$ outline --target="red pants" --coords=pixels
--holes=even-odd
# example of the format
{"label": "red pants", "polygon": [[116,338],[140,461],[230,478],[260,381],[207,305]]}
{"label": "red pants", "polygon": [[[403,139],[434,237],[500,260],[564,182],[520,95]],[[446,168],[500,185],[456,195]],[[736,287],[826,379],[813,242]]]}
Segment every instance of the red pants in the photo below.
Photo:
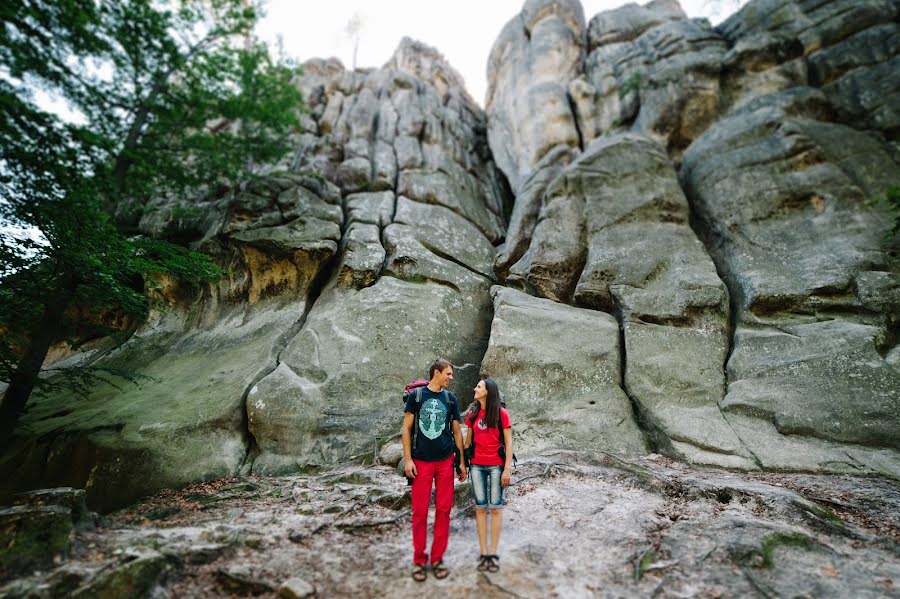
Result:
{"label": "red pants", "polygon": [[453,455],[439,462],[414,460],[417,470],[417,475],[413,481],[411,490],[412,512],[412,532],[415,564],[425,564],[429,561],[426,546],[428,509],[431,497],[432,483],[435,489],[435,510],[434,535],[431,551],[431,563],[441,562],[447,546],[449,535],[450,513],[453,501],[454,472],[453,465]]}

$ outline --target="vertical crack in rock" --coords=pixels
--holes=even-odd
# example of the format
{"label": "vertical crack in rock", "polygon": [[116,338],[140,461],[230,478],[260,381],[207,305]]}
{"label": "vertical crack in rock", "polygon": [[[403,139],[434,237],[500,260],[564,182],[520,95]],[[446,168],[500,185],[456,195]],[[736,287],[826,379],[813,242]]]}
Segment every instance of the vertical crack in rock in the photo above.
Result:
{"label": "vertical crack in rock", "polygon": [[631,404],[635,422],[654,452],[659,452],[665,449],[669,455],[674,455],[674,448],[672,448],[668,438],[655,423],[653,423],[646,411],[642,409],[639,402],[630,391],[626,381],[628,364],[624,323],[625,317],[621,309],[616,309],[613,315],[616,319],[618,324],[619,338],[620,376],[619,386],[628,398]]}
{"label": "vertical crack in rock", "polygon": [[[400,171],[400,161],[397,151],[396,142],[398,131],[397,132],[398,125],[394,124],[394,137],[391,146],[394,156],[396,167],[394,171],[393,188],[393,205],[389,223],[381,223],[380,240],[385,253],[384,261],[381,272],[384,272],[388,265],[388,255],[385,237],[385,233],[387,226],[395,222],[398,208],[398,194]],[[420,146],[422,134],[424,133],[420,132]],[[397,122],[400,121],[398,116]]]}
{"label": "vertical crack in rock", "polygon": [[397,175],[395,175],[395,184],[393,196],[393,209],[389,223],[380,223],[379,240],[384,251],[384,257],[382,267],[376,279],[381,277],[387,270],[391,256],[387,250],[386,234],[386,230],[389,225],[394,223],[396,216],[398,201],[398,197],[396,191],[396,181]]}
{"label": "vertical crack in rock", "polygon": [[[695,201],[690,189],[679,176],[679,184],[687,200],[688,206],[688,222],[691,229],[703,245],[715,268],[717,275],[728,291],[729,308],[726,323],[726,334],[728,345],[722,366],[723,374],[725,378],[725,385],[723,393],[727,395],[730,382],[729,378],[728,365],[734,350],[736,329],[739,315],[738,301],[741,295],[727,269],[727,264],[723,258],[715,240],[715,234],[699,216],[695,206]],[[731,424],[721,409],[721,403],[725,395],[716,403],[724,421],[735,434],[743,447],[753,459],[756,465],[762,469],[762,462]]]}
{"label": "vertical crack in rock", "polygon": [[395,169],[392,183],[393,203],[390,219],[387,223],[379,222],[379,240],[384,251],[384,257],[382,266],[376,278],[380,278],[387,269],[390,257],[387,250],[386,240],[385,236],[386,228],[395,221],[398,207],[398,196],[397,191],[399,183],[400,170],[400,161],[397,153],[396,142],[397,126],[395,123],[394,128],[394,140],[390,143],[394,157]]}
{"label": "vertical crack in rock", "polygon": [[[566,90],[566,97],[572,117],[573,125],[578,138],[578,149],[583,152],[585,147],[584,136],[581,127],[578,110],[574,99],[570,93]],[[582,66],[584,60],[582,57]]]}
{"label": "vertical crack in rock", "polygon": [[[380,110],[375,110],[370,124],[369,145],[369,164],[370,168],[368,190],[374,190],[376,171],[377,146],[378,140],[377,131],[380,119]],[[384,94],[383,90],[380,90],[375,100],[379,106]]]}
{"label": "vertical crack in rock", "polygon": [[440,258],[455,264],[474,274],[479,277],[494,283],[494,279],[487,274],[479,271],[473,268],[461,260],[442,250],[434,244],[420,240],[419,243],[426,249]]}
{"label": "vertical crack in rock", "polygon": [[[307,293],[307,297],[302,313],[289,329],[280,335],[273,344],[274,363],[269,367],[261,368],[241,395],[242,425],[247,450],[245,456],[237,470],[240,474],[245,471],[248,475],[253,473],[253,463],[259,452],[258,443],[250,428],[249,415],[247,403],[250,392],[262,380],[274,372],[281,365],[281,355],[288,345],[301,331],[305,325],[308,316],[327,284],[335,273],[340,260],[339,250],[325,263],[311,283]],[[344,212],[346,220],[346,208],[344,204]]]}

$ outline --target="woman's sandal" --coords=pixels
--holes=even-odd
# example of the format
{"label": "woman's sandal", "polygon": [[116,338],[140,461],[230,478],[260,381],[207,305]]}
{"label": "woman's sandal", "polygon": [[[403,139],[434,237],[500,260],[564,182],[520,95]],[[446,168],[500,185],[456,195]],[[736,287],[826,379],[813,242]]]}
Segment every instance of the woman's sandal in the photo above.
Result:
{"label": "woman's sandal", "polygon": [[427,577],[427,573],[426,568],[424,564],[416,564],[412,572],[412,577],[415,581],[420,582],[424,582]]}
{"label": "woman's sandal", "polygon": [[487,571],[493,573],[499,571],[499,555],[487,555]]}
{"label": "woman's sandal", "polygon": [[483,553],[480,557],[478,565],[476,570],[483,572],[489,570],[489,556]]}
{"label": "woman's sandal", "polygon": [[443,579],[447,577],[450,573],[448,569],[444,566],[442,560],[441,562],[432,563],[432,571],[436,579]]}

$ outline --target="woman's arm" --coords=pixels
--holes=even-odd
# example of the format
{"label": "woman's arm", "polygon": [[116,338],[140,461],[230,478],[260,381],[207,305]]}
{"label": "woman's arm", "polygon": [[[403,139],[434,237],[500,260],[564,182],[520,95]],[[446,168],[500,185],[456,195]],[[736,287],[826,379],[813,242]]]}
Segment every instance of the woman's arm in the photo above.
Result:
{"label": "woman's arm", "polygon": [[456,446],[459,452],[460,460],[460,469],[459,480],[464,482],[467,477],[467,469],[466,462],[464,458],[463,439],[459,422],[455,418],[452,422],[452,426],[453,434]]}
{"label": "woman's arm", "polygon": [[512,439],[512,428],[504,428],[503,431],[505,448],[506,450],[506,459],[503,471],[501,477],[501,484],[504,486],[509,486],[511,475],[510,470],[513,458]]}

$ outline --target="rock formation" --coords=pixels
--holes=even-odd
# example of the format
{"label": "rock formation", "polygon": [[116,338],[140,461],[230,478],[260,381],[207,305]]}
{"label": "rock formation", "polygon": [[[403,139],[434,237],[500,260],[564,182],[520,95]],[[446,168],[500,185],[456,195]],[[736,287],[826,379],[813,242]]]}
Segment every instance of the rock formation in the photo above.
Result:
{"label": "rock formation", "polygon": [[158,292],[175,302],[172,310],[156,315],[120,347],[57,355],[56,367],[77,361],[140,372],[148,377],[140,384],[99,385],[84,401],[57,394],[32,401],[0,466],[7,491],[63,484],[86,489],[90,507],[105,511],[162,488],[233,473],[286,473],[367,458],[398,436],[401,388],[441,355],[458,365],[453,389],[466,405],[481,371],[495,375],[507,399],[522,453],[567,446],[636,455],[652,450],[688,462],[729,468],[871,473],[900,477],[900,281],[891,214],[869,202],[900,182],[900,25],[900,2],[885,0],[819,2],[754,0],[718,27],[687,17],[675,0],[630,4],[586,19],[578,0],[529,0],[501,31],[488,60],[489,88],[484,112],[467,95],[460,78],[435,50],[406,38],[381,69],[348,71],[336,59],[307,61],[299,85],[310,108],[293,154],[258,183],[194,203],[158,201],[139,223],[143,234],[176,239],[213,255],[231,274],[217,286],[197,291],[166,280]]}
{"label": "rock formation", "polygon": [[[727,467],[898,472],[900,381],[892,352],[897,342],[897,246],[886,238],[892,217],[866,203],[900,181],[896,147],[897,68],[896,2],[752,2],[715,30],[706,21],[687,19],[676,2],[656,1],[643,6],[632,4],[594,16],[586,26],[576,4],[558,2],[528,3],[500,34],[489,62],[488,138],[517,198],[507,238],[495,263],[500,282],[552,300],[617,316],[622,333],[622,386],[634,404],[639,423],[655,447],[681,459]],[[519,103],[550,88],[568,90],[569,113],[556,113],[540,128]],[[587,343],[587,329],[573,343]]]}

